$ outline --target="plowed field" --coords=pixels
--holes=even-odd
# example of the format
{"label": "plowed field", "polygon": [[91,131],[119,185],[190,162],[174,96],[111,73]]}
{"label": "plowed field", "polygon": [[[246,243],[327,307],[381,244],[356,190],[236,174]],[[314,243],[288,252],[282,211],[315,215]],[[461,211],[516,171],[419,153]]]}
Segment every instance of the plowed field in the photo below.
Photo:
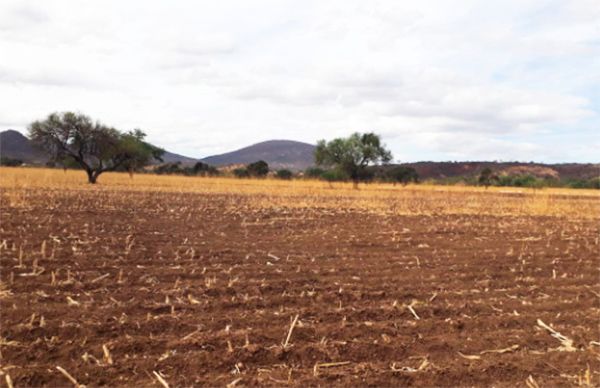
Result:
{"label": "plowed field", "polygon": [[[387,206],[363,206],[364,197],[354,203],[351,189],[338,195],[313,193],[311,201],[289,189],[284,198],[276,189],[252,192],[187,192],[102,186],[72,188],[11,185],[3,178],[0,235],[0,340],[2,385],[9,375],[15,386],[72,386],[68,376],[86,386],[157,386],[332,385],[511,386],[600,384],[600,274],[598,197],[559,194],[547,197],[548,214],[495,214],[502,201],[527,201],[537,193],[517,194],[481,191],[476,194],[417,192],[407,198],[400,186],[380,200]],[[461,194],[469,201],[489,202],[488,211],[465,211],[478,203],[466,203],[454,212],[450,207]],[[581,214],[558,214],[553,205],[585,209]],[[411,211],[410,197],[421,202]],[[440,205],[440,197],[453,201]]]}

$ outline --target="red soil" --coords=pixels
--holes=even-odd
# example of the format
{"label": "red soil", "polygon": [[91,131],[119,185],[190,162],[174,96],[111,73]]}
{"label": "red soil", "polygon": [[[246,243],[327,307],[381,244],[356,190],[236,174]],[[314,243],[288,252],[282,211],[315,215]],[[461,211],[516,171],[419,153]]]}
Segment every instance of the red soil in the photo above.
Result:
{"label": "red soil", "polygon": [[[1,283],[0,371],[11,376],[15,386],[69,386],[69,381],[55,368],[60,365],[82,385],[160,386],[154,372],[160,373],[171,386],[210,385],[346,385],[505,386],[524,385],[529,375],[540,385],[575,385],[589,367],[593,384],[600,385],[600,348],[591,341],[599,341],[600,302],[598,221],[536,217],[448,216],[394,216],[348,210],[257,208],[252,197],[163,193],[65,192],[50,208],[44,200],[47,191],[33,192],[27,208],[1,206],[0,242],[7,242],[0,252]],[[559,351],[560,341],[535,323],[539,319],[573,341],[574,352]],[[282,347],[294,316],[299,315],[287,347]],[[113,364],[103,355],[103,344],[108,348]],[[19,266],[19,248],[24,252]]]}

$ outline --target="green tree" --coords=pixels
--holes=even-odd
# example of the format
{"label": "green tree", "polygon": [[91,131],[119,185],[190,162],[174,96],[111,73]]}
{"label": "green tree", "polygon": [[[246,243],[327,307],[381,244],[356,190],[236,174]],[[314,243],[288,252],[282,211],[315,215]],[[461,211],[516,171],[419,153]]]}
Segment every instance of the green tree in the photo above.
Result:
{"label": "green tree", "polygon": [[241,168],[237,168],[232,171],[235,177],[240,178],[245,178],[249,177],[249,174],[247,169],[242,167]]}
{"label": "green tree", "polygon": [[293,177],[293,173],[289,170],[285,169],[281,169],[276,172],[276,178],[288,180],[292,178]]}
{"label": "green tree", "polygon": [[395,184],[400,182],[402,185],[406,185],[412,182],[417,183],[419,180],[419,176],[417,172],[413,167],[405,166],[399,166],[392,168],[386,172],[386,177]]}
{"label": "green tree", "polygon": [[138,129],[125,133],[91,120],[88,116],[71,112],[51,113],[46,119],[31,123],[29,127],[29,137],[36,145],[47,152],[53,161],[64,165],[74,161],[87,173],[89,183],[95,184],[100,174],[107,171],[126,170],[131,172],[148,164],[154,159],[160,160],[163,150],[144,142],[145,134]]}
{"label": "green tree", "polygon": [[337,138],[330,141],[320,140],[315,151],[315,160],[317,165],[324,166],[332,166],[344,173],[357,185],[362,178],[368,175],[365,170],[369,165],[385,163],[389,162],[392,158],[391,152],[385,148],[382,144],[379,136],[373,133],[355,133],[347,138]]}
{"label": "green tree", "polygon": [[246,169],[249,175],[253,177],[263,177],[267,175],[269,171],[269,167],[267,163],[263,160],[259,160],[259,161],[253,163],[247,164]]}

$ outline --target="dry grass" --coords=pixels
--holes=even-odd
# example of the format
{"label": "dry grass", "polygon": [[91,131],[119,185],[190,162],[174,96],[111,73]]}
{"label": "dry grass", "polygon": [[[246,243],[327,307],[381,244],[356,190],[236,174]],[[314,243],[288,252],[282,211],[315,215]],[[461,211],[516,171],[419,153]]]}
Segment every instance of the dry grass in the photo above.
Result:
{"label": "dry grass", "polygon": [[524,215],[578,218],[600,218],[600,192],[593,190],[554,189],[550,188],[536,190],[523,188],[488,188],[461,186],[412,185],[404,187],[387,184],[362,184],[357,191],[350,183],[330,183],[313,180],[301,180],[285,181],[269,179],[259,180],[249,179],[185,177],[180,176],[135,175],[132,179],[125,173],[107,173],[102,175],[98,185],[93,186],[86,183],[85,175],[79,171],[65,171],[54,169],[26,168],[0,168],[0,189],[4,189],[1,198],[12,207],[27,207],[29,190],[48,190],[48,204],[64,190],[95,190],[99,192],[146,192],[150,194],[156,192],[247,195],[256,197],[254,205],[267,208],[306,208],[364,210],[378,213],[416,215],[465,214],[482,214],[504,216],[519,216]]}

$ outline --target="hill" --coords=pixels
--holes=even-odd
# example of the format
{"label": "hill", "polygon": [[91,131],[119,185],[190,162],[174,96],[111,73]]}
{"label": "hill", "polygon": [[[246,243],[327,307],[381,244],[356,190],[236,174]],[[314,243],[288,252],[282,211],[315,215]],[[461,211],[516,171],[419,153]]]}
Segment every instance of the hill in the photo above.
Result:
{"label": "hill", "polygon": [[47,161],[46,155],[41,151],[33,147],[29,139],[19,132],[11,129],[0,132],[0,156],[4,158],[17,159],[27,163],[33,164],[44,163]]}
{"label": "hill", "polygon": [[[43,152],[35,148],[27,137],[15,130],[10,129],[5,131],[0,132],[0,156],[12,159],[17,159],[29,164],[45,164],[48,160],[48,156]],[[163,156],[163,160],[165,163],[180,162],[186,164],[191,164],[197,162],[197,159],[191,158],[166,151]]]}
{"label": "hill", "polygon": [[222,166],[246,164],[262,160],[268,163],[271,169],[279,169],[302,170],[314,164],[314,152],[315,146],[310,144],[296,141],[284,140],[272,140],[259,143],[230,152],[218,155],[211,156],[201,159],[202,162],[217,166]]}
{"label": "hill", "polygon": [[478,176],[484,168],[489,168],[499,175],[532,175],[541,178],[551,178],[567,180],[570,179],[590,179],[600,176],[600,164],[585,164],[575,163],[553,164],[510,162],[495,162],[476,161],[472,162],[425,162],[407,163],[402,165],[413,167],[422,179],[439,179]]}
{"label": "hill", "polygon": [[169,152],[165,150],[165,152],[162,157],[163,161],[164,162],[159,162],[156,164],[165,163],[171,163],[180,162],[183,164],[193,164],[199,161],[196,159],[173,153]]}

